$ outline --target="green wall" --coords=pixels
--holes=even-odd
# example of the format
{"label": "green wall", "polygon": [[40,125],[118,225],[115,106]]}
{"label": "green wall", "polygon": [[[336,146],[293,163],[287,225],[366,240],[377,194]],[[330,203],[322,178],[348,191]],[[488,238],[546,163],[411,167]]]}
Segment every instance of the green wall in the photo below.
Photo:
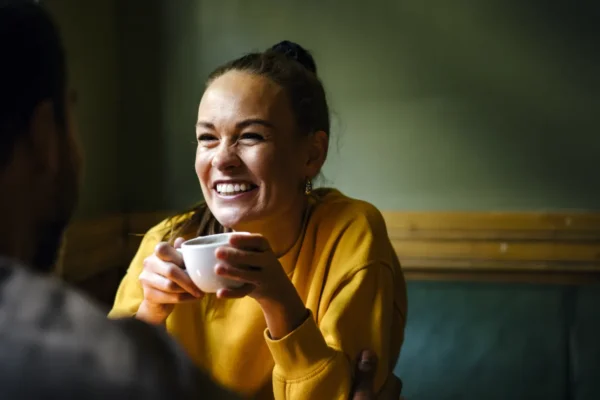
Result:
{"label": "green wall", "polygon": [[86,216],[121,210],[146,210],[185,207],[201,198],[193,167],[195,114],[206,76],[216,65],[250,50],[261,50],[282,39],[295,40],[313,51],[333,109],[332,150],[324,172],[325,184],[336,186],[351,195],[371,201],[382,209],[481,210],[600,209],[600,187],[597,183],[600,154],[600,123],[595,113],[600,105],[596,70],[599,63],[586,23],[574,19],[576,7],[552,9],[553,2],[545,2],[543,7],[498,0],[476,3],[458,0],[449,5],[441,0],[392,2],[382,0],[368,7],[357,1],[218,1],[183,0],[175,2],[155,0],[103,1],[45,0],[58,20],[68,49],[72,82],[79,93],[78,115],[88,160],[80,214]]}
{"label": "green wall", "polygon": [[78,97],[76,112],[78,123],[86,158],[85,175],[78,215],[79,217],[96,216],[120,211],[123,200],[120,178],[121,167],[117,157],[121,141],[121,133],[119,121],[119,61],[117,51],[116,0],[43,0],[55,18],[60,28],[67,53],[71,87],[77,91]]}
{"label": "green wall", "polygon": [[[163,108],[160,132],[165,158],[163,177],[164,207],[183,207],[199,199],[200,194],[193,170],[195,116],[205,77],[216,65],[251,50],[263,49],[283,39],[295,40],[314,52],[334,113],[332,153],[324,171],[327,184],[339,187],[348,194],[368,200],[385,209],[516,210],[562,209],[600,209],[600,186],[598,182],[600,151],[600,123],[595,113],[600,103],[598,92],[589,88],[599,83],[594,69],[598,64],[589,35],[575,35],[574,27],[565,27],[569,10],[552,10],[551,2],[536,8],[516,1],[496,0],[478,3],[459,0],[450,4],[442,0],[373,3],[368,7],[358,1],[187,1],[155,3],[161,17],[161,69],[159,75]],[[145,60],[137,62],[140,72],[146,65]]]}
{"label": "green wall", "polygon": [[121,83],[121,112],[120,116],[122,137],[119,149],[121,169],[121,191],[123,195],[123,211],[147,211],[166,210],[169,206],[167,199],[170,195],[164,184],[172,179],[167,174],[166,146],[172,129],[164,124],[166,108],[171,100],[163,95],[163,89],[166,74],[164,68],[168,63],[163,52],[163,44],[168,47],[163,27],[164,21],[159,5],[163,1],[153,0],[117,1],[118,52],[120,63],[119,75]]}

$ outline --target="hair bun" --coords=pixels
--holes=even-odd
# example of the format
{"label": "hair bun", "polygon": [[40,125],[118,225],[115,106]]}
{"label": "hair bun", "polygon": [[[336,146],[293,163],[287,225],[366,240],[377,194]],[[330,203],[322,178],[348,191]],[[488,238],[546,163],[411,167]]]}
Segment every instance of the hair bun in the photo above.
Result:
{"label": "hair bun", "polygon": [[312,72],[316,75],[317,71],[316,64],[312,56],[308,51],[298,44],[287,40],[284,40],[272,46],[269,50],[275,52],[280,53],[296,61],[302,65],[307,69]]}

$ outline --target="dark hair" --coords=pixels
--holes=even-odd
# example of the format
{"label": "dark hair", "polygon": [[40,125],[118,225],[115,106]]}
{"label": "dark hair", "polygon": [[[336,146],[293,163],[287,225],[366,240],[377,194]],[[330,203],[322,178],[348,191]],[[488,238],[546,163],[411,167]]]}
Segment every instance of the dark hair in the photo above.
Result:
{"label": "dark hair", "polygon": [[[329,134],[330,126],[330,118],[328,105],[323,85],[317,76],[317,69],[314,59],[308,51],[298,44],[288,41],[282,41],[263,52],[250,53],[226,63],[213,71],[207,81],[207,86],[217,78],[230,71],[240,71],[265,77],[281,86],[287,94],[299,133],[308,135],[319,131],[323,131]],[[172,227],[169,237],[172,241],[178,236],[194,231],[197,236],[202,236],[228,231],[214,217],[206,203],[202,202],[191,210],[181,215],[191,212],[191,216],[178,223],[172,219]]]}
{"label": "dark hair", "polygon": [[300,133],[306,134],[323,131],[329,134],[330,126],[329,110],[323,85],[317,76],[317,70],[315,62],[310,53],[299,45],[288,41],[283,41],[260,53],[251,53],[229,62],[219,67],[209,75],[208,84],[225,73],[232,70],[241,71],[265,77],[283,87],[287,94]]}
{"label": "dark hair", "polygon": [[14,145],[20,136],[26,133],[34,110],[42,101],[49,100],[53,102],[57,123],[65,125],[65,111],[66,71],[64,51],[58,31],[47,11],[31,1],[12,1],[0,0],[0,82],[0,168],[9,162]]}

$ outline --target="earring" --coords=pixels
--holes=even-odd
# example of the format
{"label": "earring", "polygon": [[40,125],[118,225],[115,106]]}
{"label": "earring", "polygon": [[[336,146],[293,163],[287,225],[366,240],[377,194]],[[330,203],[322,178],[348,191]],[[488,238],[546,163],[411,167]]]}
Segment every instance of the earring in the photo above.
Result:
{"label": "earring", "polygon": [[306,195],[310,195],[312,191],[313,187],[312,186],[312,182],[310,178],[306,178],[305,189],[305,193]]}

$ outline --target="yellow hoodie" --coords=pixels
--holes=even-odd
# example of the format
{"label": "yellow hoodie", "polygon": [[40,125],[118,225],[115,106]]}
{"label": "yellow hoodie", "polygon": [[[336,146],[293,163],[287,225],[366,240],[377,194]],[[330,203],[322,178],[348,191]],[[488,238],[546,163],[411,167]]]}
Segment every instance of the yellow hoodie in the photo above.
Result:
{"label": "yellow hoodie", "polygon": [[[311,195],[309,212],[303,233],[290,251],[279,260],[312,315],[299,328],[279,340],[270,339],[261,309],[252,298],[225,300],[209,295],[195,302],[177,305],[166,322],[166,328],[181,344],[200,367],[208,371],[217,382],[247,397],[261,399],[347,399],[351,388],[354,361],[362,349],[371,349],[379,356],[379,362],[375,385],[379,389],[397,361],[403,340],[407,305],[405,281],[396,255],[388,237],[384,221],[379,211],[369,203],[349,198],[334,189],[319,189]],[[144,258],[153,253],[155,245],[169,233],[169,226],[164,221],[147,233],[119,288],[110,317],[134,316],[144,297],[138,278],[142,270]]]}

